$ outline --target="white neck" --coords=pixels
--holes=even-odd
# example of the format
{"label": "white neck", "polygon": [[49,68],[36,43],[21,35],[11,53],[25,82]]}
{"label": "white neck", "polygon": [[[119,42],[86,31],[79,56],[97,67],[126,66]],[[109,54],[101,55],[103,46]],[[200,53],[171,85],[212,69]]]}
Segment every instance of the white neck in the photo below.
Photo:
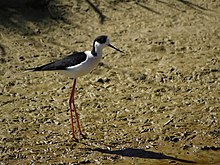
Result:
{"label": "white neck", "polygon": [[91,52],[97,55],[95,56],[102,56],[102,51],[105,46],[106,48],[106,45],[105,44],[101,44],[97,42],[95,42],[93,46],[93,51]]}
{"label": "white neck", "polygon": [[95,51],[97,54],[97,56],[102,56],[102,52],[103,48],[99,46],[100,47],[95,47]]}

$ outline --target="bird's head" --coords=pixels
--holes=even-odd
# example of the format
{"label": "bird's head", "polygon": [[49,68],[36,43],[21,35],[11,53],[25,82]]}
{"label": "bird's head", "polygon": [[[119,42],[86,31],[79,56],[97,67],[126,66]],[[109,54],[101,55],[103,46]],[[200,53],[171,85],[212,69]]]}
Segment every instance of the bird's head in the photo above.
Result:
{"label": "bird's head", "polygon": [[99,36],[94,40],[93,47],[95,50],[96,53],[98,51],[96,50],[101,50],[106,47],[108,46],[122,53],[125,53],[122,51],[110,44],[110,41],[108,37],[104,35],[101,36]]}

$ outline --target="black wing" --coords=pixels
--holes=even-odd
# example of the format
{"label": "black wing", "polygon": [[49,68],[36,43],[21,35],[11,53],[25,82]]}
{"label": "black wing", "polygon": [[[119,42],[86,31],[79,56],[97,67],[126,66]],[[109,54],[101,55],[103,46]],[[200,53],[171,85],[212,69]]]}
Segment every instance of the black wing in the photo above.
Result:
{"label": "black wing", "polygon": [[38,71],[44,71],[61,70],[66,70],[67,67],[73,66],[79,64],[84,61],[86,60],[87,56],[84,52],[75,52],[71,54],[63,58],[63,59],[52,62],[38,67],[29,69],[27,70]]}

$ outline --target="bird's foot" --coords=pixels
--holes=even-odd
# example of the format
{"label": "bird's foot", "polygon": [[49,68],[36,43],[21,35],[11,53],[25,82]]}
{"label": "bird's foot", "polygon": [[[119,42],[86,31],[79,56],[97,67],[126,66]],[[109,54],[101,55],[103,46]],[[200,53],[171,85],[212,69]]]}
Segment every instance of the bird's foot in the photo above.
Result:
{"label": "bird's foot", "polygon": [[71,139],[75,142],[79,142],[79,140],[75,137],[74,137]]}
{"label": "bird's foot", "polygon": [[82,133],[78,135],[78,139],[74,136],[76,135],[72,136],[72,140],[75,142],[79,142],[79,140],[83,139],[87,139],[87,137],[83,134]]}
{"label": "bird's foot", "polygon": [[75,137],[74,133],[72,136],[72,140],[75,142],[79,142],[79,140]]}
{"label": "bird's foot", "polygon": [[81,132],[79,135],[79,139],[87,139],[86,135],[82,134]]}

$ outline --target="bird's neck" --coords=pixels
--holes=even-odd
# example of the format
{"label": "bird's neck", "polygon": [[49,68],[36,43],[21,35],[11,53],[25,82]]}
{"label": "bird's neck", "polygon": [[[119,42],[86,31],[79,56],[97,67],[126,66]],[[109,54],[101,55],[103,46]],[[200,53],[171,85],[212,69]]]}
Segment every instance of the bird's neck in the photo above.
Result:
{"label": "bird's neck", "polygon": [[102,50],[103,48],[97,46],[93,46],[93,48],[91,52],[93,56],[102,56]]}

